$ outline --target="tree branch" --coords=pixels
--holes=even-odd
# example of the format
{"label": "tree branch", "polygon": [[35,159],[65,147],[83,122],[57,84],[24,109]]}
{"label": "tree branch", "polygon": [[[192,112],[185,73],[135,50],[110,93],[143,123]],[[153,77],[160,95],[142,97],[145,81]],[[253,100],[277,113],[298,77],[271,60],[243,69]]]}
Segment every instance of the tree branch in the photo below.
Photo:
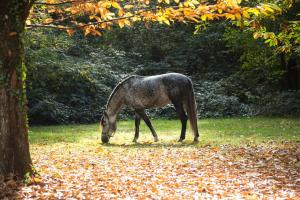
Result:
{"label": "tree branch", "polygon": [[[26,29],[39,28],[39,27],[46,28],[51,28],[63,30],[80,28],[93,25],[97,25],[105,23],[112,22],[124,19],[128,19],[132,18],[136,16],[138,16],[145,12],[150,11],[161,9],[166,9],[164,8],[158,7],[160,8],[155,7],[154,8],[150,8],[142,10],[136,13],[129,16],[123,17],[115,18],[108,20],[92,22],[86,24],[70,26],[55,25],[47,24],[34,24],[28,25],[25,27]],[[70,16],[60,20],[63,21],[71,17],[72,16]],[[178,9],[178,6],[169,6],[172,7],[177,7]],[[51,23],[53,23],[52,21]]]}
{"label": "tree branch", "polygon": [[[142,12],[134,15],[124,17],[109,19],[111,20],[106,20],[98,22],[92,22],[85,24],[81,25],[67,26],[56,25],[44,24],[34,24],[28,25],[27,24],[26,29],[38,28],[39,27],[47,28],[51,28],[63,30],[72,29],[80,28],[92,25],[97,25],[105,23],[112,22],[124,19],[129,19],[142,13]],[[142,11],[145,12],[147,11]]]}
{"label": "tree branch", "polygon": [[69,0],[71,1],[66,1],[57,3],[53,3],[37,2],[32,3],[35,5],[39,5],[54,6],[58,6],[67,4],[78,3],[87,3],[96,2],[95,0],[91,0],[87,1],[83,0]]}

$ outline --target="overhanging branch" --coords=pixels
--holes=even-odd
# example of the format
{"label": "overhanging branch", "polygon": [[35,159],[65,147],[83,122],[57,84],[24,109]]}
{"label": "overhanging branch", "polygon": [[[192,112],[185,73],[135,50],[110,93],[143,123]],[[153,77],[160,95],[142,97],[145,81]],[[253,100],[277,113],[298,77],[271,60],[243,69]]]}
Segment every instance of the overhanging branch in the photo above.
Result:
{"label": "overhanging branch", "polygon": [[57,3],[53,3],[39,2],[34,2],[33,5],[38,5],[53,6],[59,6],[67,4],[78,3],[93,3],[91,2],[95,3],[97,1],[93,0],[86,1],[82,0],[72,0],[70,1],[66,1]]}
{"label": "overhanging branch", "polygon": [[[150,8],[142,10],[136,13],[129,16],[120,17],[107,20],[92,22],[86,24],[70,26],[66,26],[49,24],[34,24],[26,25],[25,29],[40,28],[38,27],[45,28],[50,28],[63,30],[72,29],[82,28],[88,26],[95,25],[99,25],[105,23],[113,22],[124,19],[128,19],[132,18],[136,16],[140,16],[141,14],[145,12],[157,10],[161,9],[165,9],[166,8],[157,7],[153,7],[155,8]],[[70,16],[58,21],[60,22],[65,20],[71,17],[72,16]],[[176,6],[169,6],[172,7],[178,7]],[[51,22],[52,23],[56,21]]]}

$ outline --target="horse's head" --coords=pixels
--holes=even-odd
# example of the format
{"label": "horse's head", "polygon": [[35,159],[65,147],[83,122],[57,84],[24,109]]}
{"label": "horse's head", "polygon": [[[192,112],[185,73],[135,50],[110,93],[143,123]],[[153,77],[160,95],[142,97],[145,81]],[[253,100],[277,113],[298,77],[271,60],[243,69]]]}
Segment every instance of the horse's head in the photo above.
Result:
{"label": "horse's head", "polygon": [[108,143],[110,138],[113,137],[114,133],[116,130],[116,122],[115,117],[109,117],[109,116],[106,111],[105,111],[101,119],[100,123],[102,130],[102,132],[101,139],[103,143]]}

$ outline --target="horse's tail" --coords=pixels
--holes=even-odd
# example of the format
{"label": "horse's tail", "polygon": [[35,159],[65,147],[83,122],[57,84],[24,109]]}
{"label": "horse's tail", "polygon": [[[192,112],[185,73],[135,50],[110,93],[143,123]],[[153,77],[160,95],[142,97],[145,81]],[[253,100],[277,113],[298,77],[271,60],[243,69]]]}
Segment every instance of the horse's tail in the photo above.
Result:
{"label": "horse's tail", "polygon": [[189,83],[190,87],[189,88],[190,90],[187,95],[187,101],[184,103],[186,104],[185,107],[188,117],[190,121],[190,125],[195,137],[195,139],[199,137],[197,121],[197,107],[195,99],[194,91],[192,82],[189,79]]}

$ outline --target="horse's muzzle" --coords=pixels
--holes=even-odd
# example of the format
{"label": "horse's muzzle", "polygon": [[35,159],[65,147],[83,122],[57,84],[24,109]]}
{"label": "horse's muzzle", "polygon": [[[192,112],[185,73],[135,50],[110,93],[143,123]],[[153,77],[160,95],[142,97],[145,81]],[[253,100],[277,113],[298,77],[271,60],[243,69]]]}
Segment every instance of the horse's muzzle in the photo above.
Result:
{"label": "horse's muzzle", "polygon": [[103,144],[104,143],[108,143],[109,141],[109,137],[106,135],[102,134],[101,139]]}

